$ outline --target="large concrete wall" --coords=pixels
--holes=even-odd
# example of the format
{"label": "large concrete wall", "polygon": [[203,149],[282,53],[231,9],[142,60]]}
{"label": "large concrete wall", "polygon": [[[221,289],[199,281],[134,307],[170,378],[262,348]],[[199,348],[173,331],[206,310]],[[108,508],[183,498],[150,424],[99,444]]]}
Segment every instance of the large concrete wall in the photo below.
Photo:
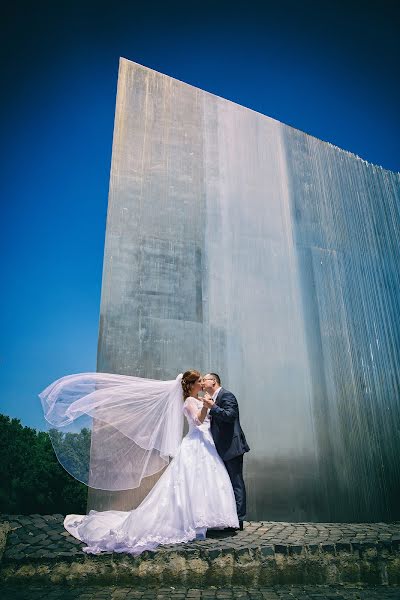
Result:
{"label": "large concrete wall", "polygon": [[[169,380],[188,368],[220,372],[224,386],[233,391],[239,400],[242,424],[252,450],[244,459],[249,501],[249,519],[339,521],[399,519],[399,466],[399,325],[400,269],[398,265],[400,230],[400,175],[369,164],[355,156],[265,116],[121,58],[119,73],[102,290],[98,370]],[[97,492],[90,494],[89,507],[134,506],[131,494],[101,495]]]}

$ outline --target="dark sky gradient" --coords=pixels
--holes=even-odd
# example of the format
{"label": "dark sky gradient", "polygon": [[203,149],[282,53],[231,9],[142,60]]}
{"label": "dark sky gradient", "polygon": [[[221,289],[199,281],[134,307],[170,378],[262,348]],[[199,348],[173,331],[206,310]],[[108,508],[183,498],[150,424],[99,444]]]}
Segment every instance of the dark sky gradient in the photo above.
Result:
{"label": "dark sky gradient", "polygon": [[255,110],[354,153],[371,162],[392,170],[400,171],[399,12],[395,2],[280,2],[276,3],[172,2],[84,2],[14,2],[2,16],[1,171],[1,206],[0,411],[34,427],[42,427],[41,411],[37,393],[53,380],[65,374],[95,370],[104,239],[118,65],[119,56],[124,57]]}

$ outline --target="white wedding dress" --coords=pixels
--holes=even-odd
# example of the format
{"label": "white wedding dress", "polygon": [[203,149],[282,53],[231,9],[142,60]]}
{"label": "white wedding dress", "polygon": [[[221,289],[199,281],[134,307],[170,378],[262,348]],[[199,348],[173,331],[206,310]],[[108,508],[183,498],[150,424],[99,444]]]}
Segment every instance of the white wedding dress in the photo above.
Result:
{"label": "white wedding dress", "polygon": [[235,499],[230,479],[223,462],[217,452],[210,430],[210,420],[208,415],[202,423],[197,419],[197,415],[202,406],[202,402],[190,396],[183,404],[183,411],[188,421],[189,429],[173,459],[151,491],[137,508],[129,512],[115,510],[101,511],[91,510],[88,515],[67,515],[64,521],[64,526],[69,533],[86,544],[83,550],[87,553],[97,554],[103,551],[111,551],[122,553],[139,554],[146,550],[154,550],[159,544],[171,544],[187,542],[196,538],[204,539],[207,528],[239,527]]}

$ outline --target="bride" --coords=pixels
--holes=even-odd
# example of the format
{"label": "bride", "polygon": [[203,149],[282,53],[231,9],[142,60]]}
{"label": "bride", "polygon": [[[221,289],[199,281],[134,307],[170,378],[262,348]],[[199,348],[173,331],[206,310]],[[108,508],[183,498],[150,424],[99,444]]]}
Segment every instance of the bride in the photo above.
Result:
{"label": "bride", "polygon": [[[197,396],[202,389],[202,376],[197,370],[189,370],[172,381],[159,381],[127,376],[98,373],[88,373],[63,377],[49,386],[40,395],[46,420],[52,426],[49,433],[59,461],[74,477],[95,488],[113,490],[131,489],[137,487],[143,478],[153,474],[168,466],[150,492],[136,509],[129,511],[108,510],[102,511],[91,510],[88,515],[66,515],[63,526],[72,535],[86,544],[83,550],[87,553],[97,554],[103,551],[124,552],[137,555],[146,550],[154,550],[158,545],[187,542],[194,539],[204,539],[208,528],[239,527],[235,499],[229,476],[212,439],[207,408]],[[71,458],[71,448],[60,442],[69,433],[71,439],[75,439],[77,426],[83,419],[92,431],[90,453],[82,454],[78,460]],[[183,415],[187,418],[189,429],[182,441]]]}

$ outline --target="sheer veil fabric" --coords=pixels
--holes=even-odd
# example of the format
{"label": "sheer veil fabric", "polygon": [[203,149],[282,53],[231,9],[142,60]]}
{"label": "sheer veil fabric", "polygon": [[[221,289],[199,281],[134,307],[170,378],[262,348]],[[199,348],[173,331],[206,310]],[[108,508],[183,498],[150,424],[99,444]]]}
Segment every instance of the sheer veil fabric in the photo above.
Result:
{"label": "sheer veil fabric", "polygon": [[176,453],[182,440],[183,426],[181,373],[175,380],[162,381],[115,374],[89,372],[62,377],[54,382],[39,394],[52,443],[59,462],[75,478],[93,488],[113,491],[137,488],[143,478],[162,470]]}

